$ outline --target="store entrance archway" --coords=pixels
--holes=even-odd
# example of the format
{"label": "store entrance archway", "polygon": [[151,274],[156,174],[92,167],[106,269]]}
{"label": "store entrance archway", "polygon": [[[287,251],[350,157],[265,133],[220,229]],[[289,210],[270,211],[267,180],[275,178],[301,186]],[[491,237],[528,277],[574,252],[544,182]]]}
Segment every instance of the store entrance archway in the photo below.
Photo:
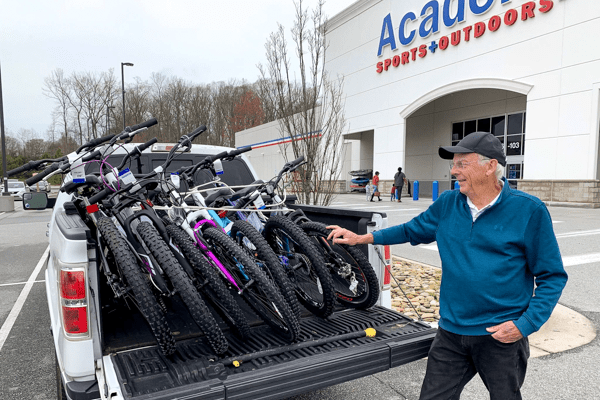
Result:
{"label": "store entrance archway", "polygon": [[410,180],[419,180],[421,195],[426,197],[432,194],[432,181],[439,181],[440,193],[453,187],[448,163],[438,157],[438,147],[455,144],[467,134],[478,130],[492,132],[504,143],[507,156],[506,176],[511,179],[511,185],[523,177],[525,166],[524,150],[526,126],[527,93],[531,90],[532,86],[510,81],[488,79],[460,82],[440,88],[425,95],[405,108],[400,115],[404,118],[405,156],[405,171]]}

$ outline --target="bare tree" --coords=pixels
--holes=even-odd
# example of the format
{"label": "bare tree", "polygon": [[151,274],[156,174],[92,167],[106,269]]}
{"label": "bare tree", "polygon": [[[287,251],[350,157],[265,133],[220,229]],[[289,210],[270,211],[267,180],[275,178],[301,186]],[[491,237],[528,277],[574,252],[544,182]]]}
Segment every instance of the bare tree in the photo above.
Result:
{"label": "bare tree", "polygon": [[297,70],[300,79],[296,79],[290,61],[284,27],[280,24],[278,31],[271,34],[265,45],[267,60],[267,67],[258,66],[263,79],[258,83],[262,86],[260,93],[268,98],[266,102],[275,105],[281,136],[292,138],[282,145],[282,153],[287,161],[289,145],[295,158],[303,155],[307,163],[298,171],[297,178],[292,181],[292,187],[302,203],[327,205],[331,202],[341,171],[343,133],[345,122],[342,94],[343,78],[334,79],[329,76],[325,68],[326,39],[327,21],[323,14],[322,8],[324,1],[320,0],[310,16],[308,10],[303,8],[302,0],[295,1],[296,17],[294,26],[291,31],[298,63]]}
{"label": "bare tree", "polygon": [[70,104],[70,84],[69,79],[65,77],[62,69],[57,69],[52,71],[50,76],[45,79],[45,83],[43,89],[43,93],[48,97],[56,100],[58,104],[53,112],[53,121],[56,126],[60,126],[62,133],[63,145],[66,145],[68,141]]}

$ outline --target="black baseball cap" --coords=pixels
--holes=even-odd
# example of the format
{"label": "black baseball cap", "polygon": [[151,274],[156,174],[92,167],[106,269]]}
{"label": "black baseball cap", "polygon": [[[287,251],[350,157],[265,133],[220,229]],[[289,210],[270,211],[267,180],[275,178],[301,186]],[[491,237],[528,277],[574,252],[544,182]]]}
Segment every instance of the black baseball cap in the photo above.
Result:
{"label": "black baseball cap", "polygon": [[506,166],[506,158],[504,152],[502,143],[495,136],[490,133],[484,132],[473,132],[464,138],[455,146],[441,146],[438,151],[441,158],[451,160],[455,154],[476,153],[491,159],[496,159],[502,166]]}

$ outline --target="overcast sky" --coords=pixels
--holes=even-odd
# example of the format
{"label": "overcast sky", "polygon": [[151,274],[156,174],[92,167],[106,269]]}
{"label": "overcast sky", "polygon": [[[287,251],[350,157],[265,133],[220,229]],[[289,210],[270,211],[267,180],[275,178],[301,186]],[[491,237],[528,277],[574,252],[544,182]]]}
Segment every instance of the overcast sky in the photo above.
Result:
{"label": "overcast sky", "polygon": [[[293,0],[30,0],[0,0],[0,60],[5,128],[14,135],[22,128],[36,130],[42,138],[51,123],[51,112],[56,103],[42,94],[43,81],[54,70],[60,68],[68,75],[75,71],[107,71],[112,67],[118,82],[121,78],[121,62],[132,62],[134,67],[125,67],[125,82],[133,82],[134,76],[148,81],[153,71],[179,77],[195,83],[207,83],[241,78],[253,83],[258,77],[257,63],[265,63],[264,45],[270,33],[277,29],[277,23],[283,24],[288,32],[294,22],[294,5]],[[324,7],[325,14],[331,18],[356,0],[326,0]],[[306,6],[313,7],[318,0],[303,0]]]}

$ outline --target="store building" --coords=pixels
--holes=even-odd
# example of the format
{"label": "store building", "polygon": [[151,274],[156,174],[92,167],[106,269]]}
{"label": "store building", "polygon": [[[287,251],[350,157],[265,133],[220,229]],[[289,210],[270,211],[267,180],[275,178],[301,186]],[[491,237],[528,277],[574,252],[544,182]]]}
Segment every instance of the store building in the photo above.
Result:
{"label": "store building", "polygon": [[[378,170],[386,191],[399,165],[412,181],[419,180],[422,195],[431,194],[432,181],[438,181],[441,190],[450,189],[452,185],[448,162],[438,158],[438,147],[454,144],[470,132],[490,131],[504,143],[507,159],[506,177],[519,188],[550,202],[568,202],[600,207],[600,165],[599,161],[600,93],[600,2],[579,0],[359,0],[329,20],[327,68],[331,74],[344,76],[345,112],[348,123],[346,171],[360,169]],[[269,141],[252,139],[253,130],[245,131],[238,146]],[[276,128],[270,139],[274,143],[280,140]]]}

